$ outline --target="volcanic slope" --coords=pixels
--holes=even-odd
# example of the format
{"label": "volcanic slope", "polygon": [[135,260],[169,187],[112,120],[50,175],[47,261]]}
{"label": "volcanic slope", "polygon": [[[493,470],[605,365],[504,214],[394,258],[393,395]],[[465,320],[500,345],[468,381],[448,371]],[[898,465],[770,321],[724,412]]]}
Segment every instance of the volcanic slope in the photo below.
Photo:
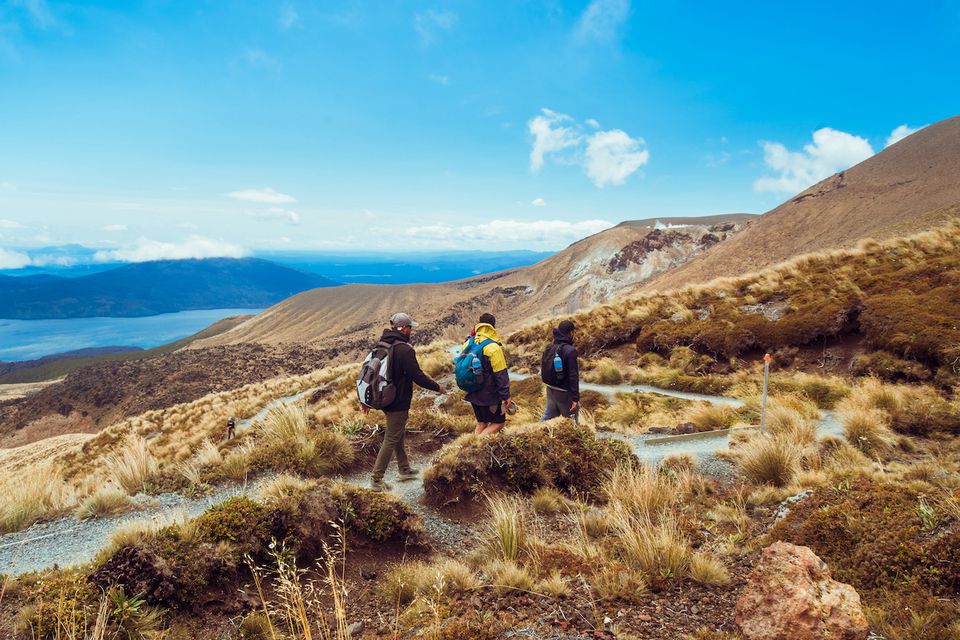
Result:
{"label": "volcanic slope", "polygon": [[448,283],[404,285],[353,285],[308,291],[285,300],[224,334],[195,343],[191,348],[252,342],[272,344],[295,342],[321,346],[334,340],[341,350],[364,347],[394,311],[406,310],[421,323],[417,340],[424,343],[439,338],[458,338],[483,310],[497,314],[499,328],[509,328],[534,318],[543,318],[571,312],[608,301],[622,289],[677,265],[734,235],[754,217],[749,214],[732,214],[699,218],[665,218],[627,222],[587,238],[535,265]]}
{"label": "volcanic slope", "polygon": [[960,115],[928,126],[853,167],[821,181],[755,220],[744,232],[682,265],[639,285],[642,290],[666,290],[715,278],[754,272],[797,255],[827,249],[852,247],[863,238],[886,239],[932,228],[953,217],[960,216]]}

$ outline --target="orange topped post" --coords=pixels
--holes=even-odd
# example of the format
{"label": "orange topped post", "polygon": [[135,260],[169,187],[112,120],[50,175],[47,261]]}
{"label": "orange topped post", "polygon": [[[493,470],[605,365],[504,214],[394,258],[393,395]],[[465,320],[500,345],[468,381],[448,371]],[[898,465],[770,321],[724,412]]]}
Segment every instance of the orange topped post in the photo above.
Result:
{"label": "orange topped post", "polygon": [[772,360],[772,355],[768,353],[763,357],[764,365],[764,376],[762,392],[761,417],[760,429],[761,433],[765,433],[765,422],[768,391],[769,371],[770,363]]}

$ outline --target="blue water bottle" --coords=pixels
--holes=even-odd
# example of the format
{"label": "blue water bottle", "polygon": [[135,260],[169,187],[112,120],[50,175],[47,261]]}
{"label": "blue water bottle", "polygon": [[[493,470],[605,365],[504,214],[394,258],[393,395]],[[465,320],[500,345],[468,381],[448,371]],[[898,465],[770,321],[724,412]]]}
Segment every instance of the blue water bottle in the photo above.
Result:
{"label": "blue water bottle", "polygon": [[562,359],[560,355],[559,350],[555,355],[553,361],[553,365],[554,369],[557,374],[562,374],[563,370],[563,366]]}
{"label": "blue water bottle", "polygon": [[472,361],[471,363],[471,367],[475,376],[479,377],[482,373],[482,364],[481,360],[477,355],[473,355]]}

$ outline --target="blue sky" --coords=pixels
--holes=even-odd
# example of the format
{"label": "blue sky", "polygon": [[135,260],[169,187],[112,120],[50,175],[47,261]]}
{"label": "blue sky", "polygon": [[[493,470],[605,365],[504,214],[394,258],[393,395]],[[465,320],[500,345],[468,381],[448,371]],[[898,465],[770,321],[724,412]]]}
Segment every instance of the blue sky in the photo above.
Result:
{"label": "blue sky", "polygon": [[0,269],[23,261],[25,248],[74,242],[100,248],[104,259],[134,260],[195,255],[241,255],[256,249],[560,248],[577,238],[624,219],[767,210],[811,183],[881,150],[898,127],[900,133],[954,115],[959,95],[960,2],[840,3],[559,1],[471,2],[203,2],[82,2],[0,0]]}

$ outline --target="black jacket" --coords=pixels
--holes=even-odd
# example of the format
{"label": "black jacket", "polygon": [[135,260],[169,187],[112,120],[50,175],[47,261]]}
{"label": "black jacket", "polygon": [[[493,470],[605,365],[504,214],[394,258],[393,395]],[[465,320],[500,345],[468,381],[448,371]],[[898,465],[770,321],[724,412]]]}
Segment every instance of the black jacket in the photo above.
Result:
{"label": "black jacket", "polygon": [[401,332],[391,329],[387,329],[382,334],[381,341],[394,345],[391,369],[391,375],[397,390],[397,396],[393,403],[382,409],[388,412],[396,412],[410,410],[413,392],[413,383],[431,391],[439,391],[441,386],[422,371],[417,359],[415,349],[410,345],[407,337]]}
{"label": "black jacket", "polygon": [[[578,353],[576,347],[574,346],[572,337],[561,333],[556,327],[553,331],[554,342],[551,344],[560,346],[560,355],[563,363],[564,377],[561,383],[557,388],[563,389],[571,394],[571,400],[579,402],[579,382]],[[556,348],[548,345],[547,349],[552,354]]]}

